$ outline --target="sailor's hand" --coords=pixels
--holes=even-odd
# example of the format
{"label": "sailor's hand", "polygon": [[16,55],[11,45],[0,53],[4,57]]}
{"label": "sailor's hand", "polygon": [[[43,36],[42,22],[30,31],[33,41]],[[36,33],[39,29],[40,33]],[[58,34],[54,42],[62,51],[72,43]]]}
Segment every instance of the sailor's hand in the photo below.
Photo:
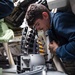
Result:
{"label": "sailor's hand", "polygon": [[59,47],[57,43],[55,41],[51,41],[53,42],[50,42],[49,46],[50,52],[55,54],[56,53],[56,49]]}

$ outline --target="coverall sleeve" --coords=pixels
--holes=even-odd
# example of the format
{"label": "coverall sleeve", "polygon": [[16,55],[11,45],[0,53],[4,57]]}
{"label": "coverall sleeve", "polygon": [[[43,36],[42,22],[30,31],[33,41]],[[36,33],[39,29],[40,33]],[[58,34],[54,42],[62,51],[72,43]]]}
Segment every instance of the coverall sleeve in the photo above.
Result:
{"label": "coverall sleeve", "polygon": [[0,19],[1,19],[7,16],[12,12],[14,7],[13,0],[0,0]]}
{"label": "coverall sleeve", "polygon": [[75,41],[71,41],[73,42],[69,42],[68,44],[65,44],[61,46],[56,49],[56,54],[60,57],[66,59],[75,59]]}

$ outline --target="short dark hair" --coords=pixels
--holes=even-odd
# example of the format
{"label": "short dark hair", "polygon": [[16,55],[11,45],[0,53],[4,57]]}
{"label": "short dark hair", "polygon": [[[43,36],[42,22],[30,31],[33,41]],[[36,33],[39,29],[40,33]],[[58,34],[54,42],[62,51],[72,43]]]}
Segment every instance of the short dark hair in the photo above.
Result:
{"label": "short dark hair", "polygon": [[42,19],[43,18],[42,13],[43,12],[47,12],[49,15],[49,11],[44,5],[40,4],[32,3],[34,4],[30,4],[27,10],[25,17],[29,27],[33,26],[35,21],[38,19]]}

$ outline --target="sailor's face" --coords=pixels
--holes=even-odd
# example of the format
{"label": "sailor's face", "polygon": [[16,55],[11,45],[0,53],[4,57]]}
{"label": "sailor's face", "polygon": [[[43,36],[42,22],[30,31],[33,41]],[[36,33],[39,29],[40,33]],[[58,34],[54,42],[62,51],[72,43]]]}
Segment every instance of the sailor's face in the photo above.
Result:
{"label": "sailor's face", "polygon": [[49,16],[47,12],[42,12],[42,19],[37,19],[34,23],[34,27],[38,30],[44,30],[45,31],[49,29],[50,27],[50,23]]}
{"label": "sailor's face", "polygon": [[49,26],[46,20],[44,19],[37,19],[34,24],[34,27],[38,30],[44,30],[45,31],[49,29]]}

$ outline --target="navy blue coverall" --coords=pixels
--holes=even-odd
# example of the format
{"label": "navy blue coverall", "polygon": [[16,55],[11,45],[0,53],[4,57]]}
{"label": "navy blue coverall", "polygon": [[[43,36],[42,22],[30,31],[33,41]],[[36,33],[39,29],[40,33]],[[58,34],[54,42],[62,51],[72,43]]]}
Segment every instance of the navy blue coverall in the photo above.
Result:
{"label": "navy blue coverall", "polygon": [[65,59],[75,59],[75,16],[71,11],[67,12],[69,11],[63,12],[58,11],[58,12],[54,14],[55,13],[50,13],[51,15],[51,28],[48,32],[50,40],[50,41],[55,40],[57,43],[58,41],[60,46],[56,49],[56,53],[58,57]]}

